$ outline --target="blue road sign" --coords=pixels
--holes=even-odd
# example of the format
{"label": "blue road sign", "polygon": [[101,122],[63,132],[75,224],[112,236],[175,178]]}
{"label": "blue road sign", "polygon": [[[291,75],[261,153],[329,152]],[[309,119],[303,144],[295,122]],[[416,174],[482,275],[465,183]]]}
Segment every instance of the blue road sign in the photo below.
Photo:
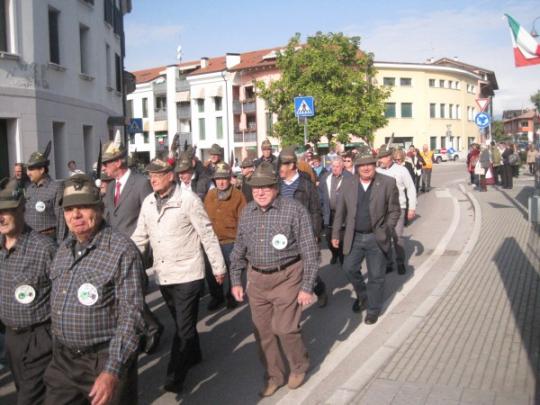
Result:
{"label": "blue road sign", "polygon": [[132,118],[129,123],[127,127],[127,130],[129,134],[143,133],[143,128],[142,118]]}
{"label": "blue road sign", "polygon": [[484,128],[489,127],[491,118],[490,117],[487,113],[481,112],[482,113],[478,113],[475,117],[475,122],[478,127],[483,129]]}
{"label": "blue road sign", "polygon": [[295,112],[296,117],[311,117],[315,115],[314,100],[312,96],[303,96],[294,98]]}

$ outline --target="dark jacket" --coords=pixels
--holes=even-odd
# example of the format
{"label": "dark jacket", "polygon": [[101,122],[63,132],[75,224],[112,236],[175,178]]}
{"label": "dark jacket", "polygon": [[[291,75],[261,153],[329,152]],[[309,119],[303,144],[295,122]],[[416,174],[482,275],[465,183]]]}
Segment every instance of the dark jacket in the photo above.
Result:
{"label": "dark jacket", "polygon": [[[399,219],[401,212],[399,200],[399,194],[395,179],[385,175],[377,173],[372,181],[371,187],[372,187],[369,204],[369,209],[372,227],[377,243],[383,252],[387,255],[390,249],[390,237]],[[332,235],[332,239],[340,239],[340,231],[343,225],[345,225],[345,229],[343,241],[343,253],[346,255],[350,253],[355,232],[357,203],[358,195],[359,180],[357,176],[344,179],[342,186],[342,197],[338,201],[333,224]]]}
{"label": "dark jacket", "polygon": [[264,159],[262,155],[260,158],[254,160],[254,166],[257,167],[264,161],[266,161],[272,164],[273,165],[276,172],[278,171],[278,158],[276,157],[272,154],[269,159]]}
{"label": "dark jacket", "polygon": [[[324,226],[328,226],[331,225],[330,189],[327,182],[328,178],[332,176],[332,171],[327,171],[321,178],[318,186],[320,198],[323,221]],[[339,185],[336,190],[337,194],[337,199],[339,199],[341,194],[343,182],[345,179],[353,176],[349,171],[344,170],[342,174],[342,181]]]}
{"label": "dark jacket", "polygon": [[[315,185],[312,183],[308,174],[298,171],[299,175],[299,183],[294,195],[294,199],[300,202],[308,211],[311,218],[313,231],[316,238],[320,236],[322,225],[321,208],[318,191]],[[280,181],[280,189],[281,187],[282,181]]]}

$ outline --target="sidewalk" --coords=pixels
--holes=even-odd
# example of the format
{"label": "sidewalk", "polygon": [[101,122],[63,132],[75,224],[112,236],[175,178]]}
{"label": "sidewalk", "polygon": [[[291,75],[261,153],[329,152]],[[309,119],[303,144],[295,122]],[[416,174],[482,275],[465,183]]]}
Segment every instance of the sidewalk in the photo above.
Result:
{"label": "sidewalk", "polygon": [[526,199],[532,191],[532,181],[530,185],[520,184],[511,191],[491,187],[487,193],[471,192],[472,197],[477,199],[482,217],[480,235],[472,253],[446,292],[418,328],[414,329],[396,352],[352,403],[381,405],[388,404],[540,404],[540,228],[531,226],[527,221]]}

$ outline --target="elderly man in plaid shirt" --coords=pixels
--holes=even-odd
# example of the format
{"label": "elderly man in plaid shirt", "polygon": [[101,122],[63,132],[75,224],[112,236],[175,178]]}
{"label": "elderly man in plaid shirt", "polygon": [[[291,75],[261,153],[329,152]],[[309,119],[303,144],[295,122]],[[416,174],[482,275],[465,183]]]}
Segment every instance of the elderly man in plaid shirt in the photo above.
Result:
{"label": "elderly man in plaid shirt", "polygon": [[6,327],[6,350],[17,392],[17,404],[42,404],[45,397],[45,386],[43,382],[43,374],[51,359],[52,351],[52,342],[50,334],[50,311],[49,300],[51,285],[48,275],[49,268],[56,250],[53,240],[29,228],[24,221],[24,198],[16,180],[8,181],[4,179],[0,185],[0,319]]}
{"label": "elderly man in plaid shirt", "polygon": [[45,373],[44,379],[47,386],[46,405],[74,404],[133,404],[137,404],[137,354],[139,343],[138,329],[142,323],[143,294],[141,285],[142,261],[138,250],[129,239],[106,225],[103,220],[103,206],[98,189],[86,175],[73,175],[65,184],[62,204],[67,225],[71,234],[59,247],[50,272],[52,282],[51,303],[52,334],[54,340],[52,361]]}
{"label": "elderly man in plaid shirt", "polygon": [[271,163],[262,162],[249,179],[254,199],[244,209],[239,221],[237,237],[231,257],[231,275],[232,293],[236,300],[243,301],[244,290],[241,284],[241,271],[247,268],[248,292],[253,322],[256,330],[255,335],[263,357],[268,379],[266,386],[259,394],[263,397],[272,396],[280,386],[284,385],[286,369],[283,354],[288,360],[290,372],[288,379],[288,388],[297,389],[303,382],[309,365],[308,354],[302,339],[299,323],[303,306],[310,304],[313,298],[313,289],[318,269],[318,249],[312,229],[310,215],[301,203],[293,199],[278,196],[277,176]]}

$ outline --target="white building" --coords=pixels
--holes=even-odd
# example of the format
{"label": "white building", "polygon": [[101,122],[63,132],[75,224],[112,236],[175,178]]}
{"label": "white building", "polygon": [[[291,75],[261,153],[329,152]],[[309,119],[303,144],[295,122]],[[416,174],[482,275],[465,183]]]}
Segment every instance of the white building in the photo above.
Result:
{"label": "white building", "polygon": [[0,178],[8,175],[15,162],[26,162],[33,151],[43,149],[49,140],[53,141],[50,171],[53,177],[62,178],[67,175],[66,161],[74,159],[82,170],[89,171],[97,157],[100,139],[106,141],[114,129],[113,124],[122,124],[123,108],[123,16],[131,10],[131,0],[0,0],[0,57]]}

